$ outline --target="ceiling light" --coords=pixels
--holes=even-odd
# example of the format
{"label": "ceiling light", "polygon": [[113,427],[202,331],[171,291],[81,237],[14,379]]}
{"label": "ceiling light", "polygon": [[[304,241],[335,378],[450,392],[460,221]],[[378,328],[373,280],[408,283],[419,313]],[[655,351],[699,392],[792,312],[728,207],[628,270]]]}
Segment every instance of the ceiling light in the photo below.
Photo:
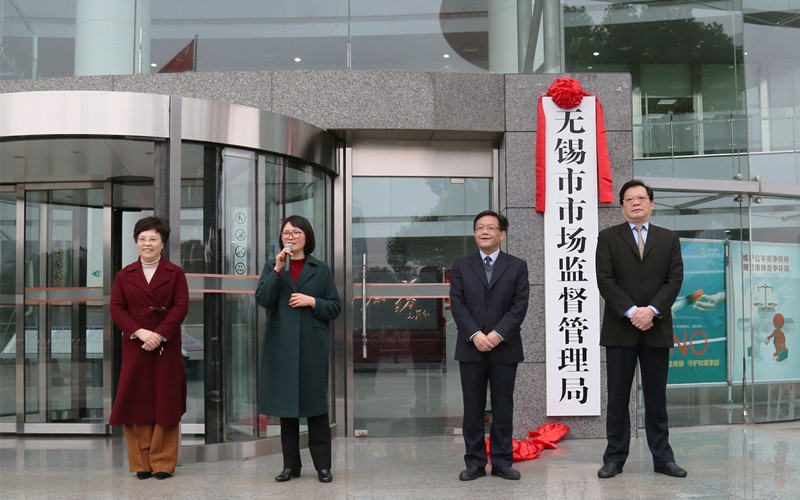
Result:
{"label": "ceiling light", "polygon": [[296,62],[301,62],[302,59],[299,57],[295,57],[294,60]]}
{"label": "ceiling light", "polygon": [[446,58],[450,58],[450,55],[448,54],[443,54],[443,58],[448,59]]}
{"label": "ceiling light", "polygon": [[595,56],[595,57],[600,55],[600,53],[596,51],[594,53],[593,51],[593,56]]}
{"label": "ceiling light", "polygon": [[155,63],[151,63],[150,66],[152,67],[156,67],[159,66]]}

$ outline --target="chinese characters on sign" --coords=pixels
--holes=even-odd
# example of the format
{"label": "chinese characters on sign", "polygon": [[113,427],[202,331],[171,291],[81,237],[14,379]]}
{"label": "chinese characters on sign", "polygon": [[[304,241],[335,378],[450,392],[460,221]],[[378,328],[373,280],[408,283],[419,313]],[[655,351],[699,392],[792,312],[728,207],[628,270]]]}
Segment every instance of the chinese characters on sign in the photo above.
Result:
{"label": "chinese characters on sign", "polygon": [[600,415],[600,403],[599,293],[595,281],[595,251],[598,228],[597,134],[595,96],[585,96],[579,105],[572,109],[558,108],[550,97],[543,97],[541,102],[546,120],[546,207],[544,211],[545,292],[547,373],[547,416]]}
{"label": "chinese characters on sign", "polygon": [[790,256],[766,254],[744,254],[742,257],[744,271],[767,272],[790,272]]}

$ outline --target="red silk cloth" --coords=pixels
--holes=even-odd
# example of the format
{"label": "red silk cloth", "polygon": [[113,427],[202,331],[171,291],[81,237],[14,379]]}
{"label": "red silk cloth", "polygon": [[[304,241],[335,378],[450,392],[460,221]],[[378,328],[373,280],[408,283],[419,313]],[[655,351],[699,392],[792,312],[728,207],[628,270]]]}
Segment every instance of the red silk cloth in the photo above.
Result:
{"label": "red silk cloth", "polygon": [[[578,81],[567,77],[557,78],[548,91],[548,92],[539,97],[537,123],[536,156],[536,200],[535,211],[544,213],[546,184],[545,175],[546,167],[545,163],[546,135],[546,122],[542,105],[542,97],[548,96],[553,98],[554,104],[563,109],[571,109],[579,106],[585,96],[594,96],[584,91]],[[596,117],[598,184],[599,198],[601,203],[610,203],[614,201],[610,163],[602,107],[598,98],[595,99]]]}
{"label": "red silk cloth", "polygon": [[[513,461],[516,462],[530,460],[538,457],[543,449],[555,449],[558,447],[554,444],[564,437],[570,430],[566,424],[552,423],[548,424],[540,425],[536,431],[529,431],[525,440],[519,440],[512,439],[513,451]],[[491,460],[490,449],[490,439],[486,438],[487,457]]]}

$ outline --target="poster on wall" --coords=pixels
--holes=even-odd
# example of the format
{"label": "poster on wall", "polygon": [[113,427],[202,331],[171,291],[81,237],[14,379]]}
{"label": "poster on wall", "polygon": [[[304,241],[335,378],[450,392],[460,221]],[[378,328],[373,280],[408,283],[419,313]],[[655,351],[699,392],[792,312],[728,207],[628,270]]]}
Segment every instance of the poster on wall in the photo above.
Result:
{"label": "poster on wall", "polygon": [[701,240],[681,239],[681,246],[684,268],[684,278],[681,290],[672,308],[674,337],[674,347],[670,356],[668,385],[726,382],[727,368],[727,326],[725,281],[725,243],[717,240]]}
{"label": "poster on wall", "polygon": [[734,337],[734,381],[743,379],[743,358],[748,368],[748,378],[755,382],[800,381],[800,349],[800,340],[796,326],[800,296],[800,247],[791,244],[765,243],[741,244],[731,243],[730,254],[732,270],[733,290],[745,290],[745,300],[731,300],[737,322]]}

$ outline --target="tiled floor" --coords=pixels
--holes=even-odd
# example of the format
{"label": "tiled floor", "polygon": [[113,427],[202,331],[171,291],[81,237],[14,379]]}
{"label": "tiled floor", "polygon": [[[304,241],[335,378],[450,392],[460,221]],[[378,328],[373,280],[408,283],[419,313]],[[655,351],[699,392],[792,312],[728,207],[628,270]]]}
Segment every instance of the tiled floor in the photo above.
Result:
{"label": "tiled floor", "polygon": [[644,437],[635,440],[623,474],[611,479],[600,480],[596,476],[605,444],[604,440],[563,439],[556,450],[545,450],[538,459],[514,464],[523,473],[521,481],[509,481],[489,476],[468,483],[456,479],[462,467],[463,444],[459,437],[338,439],[334,441],[334,483],[319,483],[305,451],[306,466],[301,477],[282,484],[272,479],[281,468],[281,456],[179,466],[174,477],[160,482],[155,479],[139,480],[128,472],[122,438],[0,438],[0,498],[61,499],[149,499],[158,498],[213,499],[319,498],[324,499],[511,499],[515,498],[565,500],[590,499],[797,499],[800,495],[800,421],[777,424],[715,426],[672,429],[671,440],[678,463],[690,472],[685,480],[655,474]]}

